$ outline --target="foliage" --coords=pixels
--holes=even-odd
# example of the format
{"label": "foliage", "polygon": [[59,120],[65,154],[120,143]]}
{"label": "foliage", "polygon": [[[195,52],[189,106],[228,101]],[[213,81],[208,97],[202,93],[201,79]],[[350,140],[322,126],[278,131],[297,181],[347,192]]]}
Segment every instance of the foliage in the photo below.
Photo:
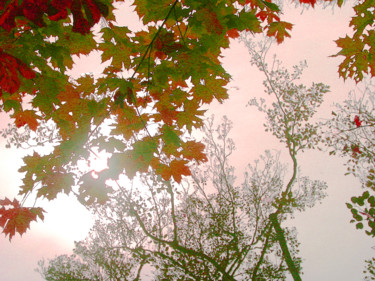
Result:
{"label": "foliage", "polygon": [[[32,192],[39,198],[55,199],[59,193],[75,193],[80,201],[86,204],[106,201],[111,188],[91,189],[92,179],[84,176],[91,170],[77,171],[78,162],[89,166],[89,158],[95,156],[95,151],[104,151],[112,155],[109,161],[109,169],[99,175],[98,184],[115,179],[125,171],[128,177],[132,178],[138,173],[146,173],[152,170],[167,180],[173,179],[178,182],[191,173],[187,165],[191,160],[204,161],[203,146],[193,140],[185,141],[185,135],[202,126],[202,106],[216,99],[220,102],[227,98],[226,85],[230,78],[219,62],[222,49],[229,46],[230,38],[237,38],[240,32],[245,30],[255,33],[264,30],[281,42],[292,25],[281,20],[277,5],[262,1],[181,1],[177,0],[149,1],[136,0],[133,4],[145,27],[139,32],[117,24],[112,0],[31,0],[19,1],[11,0],[0,3],[0,66],[1,70],[0,95],[1,110],[9,113],[16,127],[27,127],[36,133],[31,132],[31,138],[39,139],[41,126],[53,126],[58,131],[58,135],[48,139],[53,148],[50,153],[43,153],[36,149],[32,154],[24,158],[25,165],[19,171],[25,174],[19,195],[26,197]],[[74,79],[66,74],[74,65],[73,56],[87,55],[98,50],[107,66],[99,77],[87,75]],[[11,238],[11,233],[5,228],[3,232]],[[98,36],[94,37],[93,27],[98,31]],[[110,131],[104,129],[110,124]]]}
{"label": "foliage", "polygon": [[364,272],[366,275],[364,279],[366,281],[375,280],[375,258],[371,258],[373,259],[366,260],[366,270],[364,270]]}
{"label": "foliage", "polygon": [[332,150],[330,152],[331,155],[338,155],[346,158],[347,173],[352,174],[361,178],[365,178],[367,173],[374,165],[374,157],[375,153],[373,144],[374,140],[375,112],[375,101],[374,97],[375,89],[375,85],[369,80],[362,86],[350,92],[348,97],[343,104],[335,104],[335,108],[332,113],[332,117],[326,125],[327,129],[326,136],[326,142]]}
{"label": "foliage", "polygon": [[[352,174],[360,180],[363,190],[362,194],[352,196],[350,202],[345,203],[352,215],[350,222],[355,224],[356,229],[363,229],[368,236],[375,237],[375,173],[374,168],[375,162],[374,139],[375,115],[375,88],[372,80],[367,80],[362,85],[357,87],[357,89],[350,92],[347,100],[342,104],[336,104],[331,119],[324,124],[325,130],[325,144],[329,147],[331,155],[338,155],[344,158],[347,169],[346,175]],[[373,261],[369,260],[366,274],[373,274]],[[369,275],[364,280],[373,280]]]}
{"label": "foliage", "polygon": [[295,81],[300,79],[304,65],[294,66],[292,73],[280,65],[282,63],[274,57],[270,69],[266,57],[273,40],[263,40],[257,43],[253,40],[246,38],[242,38],[246,45],[252,58],[251,63],[264,73],[266,78],[263,83],[266,89],[265,91],[268,95],[273,97],[272,106],[268,107],[263,98],[259,101],[255,98],[250,101],[249,105],[257,107],[260,111],[265,113],[267,121],[265,125],[266,131],[270,131],[273,135],[277,137],[281,143],[285,143],[288,153],[291,158],[293,165],[293,172],[291,177],[280,197],[277,201],[277,210],[269,216],[270,221],[277,234],[280,245],[289,270],[292,276],[295,281],[301,280],[298,268],[293,260],[289,252],[283,232],[277,215],[289,212],[293,208],[305,208],[308,202],[299,206],[297,201],[298,195],[293,188],[294,184],[307,185],[302,189],[306,192],[308,187],[312,188],[312,195],[321,195],[315,191],[320,191],[326,187],[324,182],[316,181],[312,181],[306,177],[299,179],[297,155],[299,151],[314,148],[320,139],[317,132],[318,124],[313,124],[310,120],[313,116],[323,100],[323,95],[328,92],[329,87],[321,83],[314,84],[308,89],[303,85],[296,85]]}
{"label": "foliage", "polygon": [[365,73],[372,77],[375,77],[375,33],[374,29],[375,17],[375,3],[372,1],[368,1],[360,0],[362,1],[357,1],[353,8],[355,12],[355,16],[351,19],[350,24],[354,32],[353,36],[347,36],[344,38],[340,38],[335,41],[337,45],[341,50],[335,56],[344,56],[345,58],[343,62],[339,65],[339,75],[345,79],[347,78],[351,78],[358,82],[363,80]]}
{"label": "foliage", "polygon": [[[24,165],[19,171],[25,175],[19,194],[25,198],[32,193],[38,198],[55,199],[59,193],[74,193],[82,203],[105,202],[112,189],[103,184],[108,180],[116,180],[124,171],[130,179],[138,174],[153,171],[164,179],[179,182],[191,173],[189,163],[194,160],[204,162],[203,146],[193,140],[186,141],[184,137],[202,126],[202,105],[211,103],[215,99],[221,102],[228,97],[226,87],[230,77],[222,67],[219,59],[223,48],[229,48],[230,38],[237,38],[242,30],[254,33],[264,32],[281,43],[289,35],[292,25],[282,19],[279,7],[272,2],[243,0],[231,1],[164,0],[160,1],[135,0],[133,5],[144,26],[139,32],[117,24],[114,11],[115,0],[10,0],[0,2],[0,110],[8,113],[16,127],[27,127],[33,131],[31,137],[38,140],[41,126],[53,126],[58,131],[58,135],[48,139],[53,149],[48,154],[36,149],[24,159]],[[339,39],[338,44],[343,50],[337,54],[346,56],[345,64],[340,68],[340,75],[349,70],[349,76],[361,79],[363,72],[373,74],[373,31],[368,29],[374,24],[369,18],[373,14],[371,1],[364,1],[355,6],[357,16],[351,23],[356,33],[351,40],[357,44],[363,41],[362,58],[347,39]],[[67,72],[73,68],[75,56],[87,55],[96,51],[101,54],[102,62],[109,64],[99,76],[84,75],[76,80],[70,77]],[[91,170],[77,171],[78,163],[89,167],[89,159],[96,155],[96,151],[105,151],[110,156],[109,169],[98,174],[98,185],[102,184],[100,189],[92,189],[93,180],[86,176]],[[5,224],[28,225],[30,221],[15,221],[13,217],[7,217],[2,231],[12,239],[12,234]],[[315,5],[316,0],[300,0],[301,4]],[[25,208],[22,204],[12,204],[14,209]],[[109,123],[111,131],[105,130]]]}
{"label": "foliage", "polygon": [[83,261],[79,260],[75,254],[69,256],[65,255],[58,256],[54,260],[50,260],[47,267],[44,260],[39,261],[38,264],[39,268],[37,270],[42,276],[46,280],[50,281],[69,280],[75,280],[79,281],[90,280],[104,280],[100,278],[100,273],[96,267],[95,269],[95,265],[87,263]]}

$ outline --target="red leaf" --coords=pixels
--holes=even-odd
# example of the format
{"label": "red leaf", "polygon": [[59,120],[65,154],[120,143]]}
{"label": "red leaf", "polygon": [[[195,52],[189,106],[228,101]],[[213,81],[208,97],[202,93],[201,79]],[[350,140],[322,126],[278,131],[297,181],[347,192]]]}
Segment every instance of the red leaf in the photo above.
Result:
{"label": "red leaf", "polygon": [[237,29],[235,28],[228,30],[227,33],[228,37],[232,38],[236,38],[239,37],[239,33]]}
{"label": "red leaf", "polygon": [[191,172],[189,168],[185,164],[188,162],[185,160],[173,160],[168,167],[167,165],[160,163],[155,157],[151,163],[151,166],[155,169],[157,174],[161,175],[162,178],[166,181],[170,180],[172,176],[176,182],[180,183],[183,175],[187,176],[191,175]]}
{"label": "red leaf", "polygon": [[45,23],[43,19],[43,15],[47,12],[48,8],[46,1],[42,0],[23,0],[21,5],[20,6],[20,11],[22,11],[23,16],[31,21],[35,24],[41,27],[45,26]]}
{"label": "red leaf", "polygon": [[83,0],[83,5],[85,12],[87,18],[90,25],[91,26],[92,26],[100,20],[101,16],[101,12],[97,6],[97,3],[96,3],[91,0],[85,0],[84,2]]}
{"label": "red leaf", "polygon": [[15,16],[16,18],[18,12],[18,8],[15,1],[13,1],[7,6],[6,6],[5,10],[2,14],[0,18],[0,26],[1,26],[8,31],[9,31],[16,26],[15,20]]}
{"label": "red leaf", "polygon": [[164,52],[160,51],[156,51],[155,53],[155,57],[161,59],[159,60],[164,60],[167,56]]}
{"label": "red leaf", "polygon": [[72,0],[52,0],[50,4],[56,11],[52,12],[49,13],[49,18],[50,20],[57,21],[61,19],[65,19],[67,16],[68,15],[67,8],[70,8],[72,3]]}
{"label": "red leaf", "polygon": [[356,124],[357,128],[361,126],[362,120],[361,122],[358,115],[356,115],[354,119],[354,123]]}
{"label": "red leaf", "polygon": [[260,21],[264,21],[268,16],[268,12],[266,11],[261,11],[255,15],[257,16],[255,17],[258,17],[262,20]]}
{"label": "red leaf", "polygon": [[33,208],[21,207],[18,201],[14,198],[13,202],[6,198],[4,200],[0,200],[0,205],[2,206],[0,209],[0,225],[3,229],[3,232],[6,236],[9,235],[9,239],[10,241],[16,232],[22,236],[30,226],[31,221],[35,221],[38,217],[42,220],[44,219],[43,210],[42,208]]}
{"label": "red leaf", "polygon": [[27,65],[17,58],[5,52],[0,49],[0,87],[5,91],[12,94],[18,90],[20,86],[20,81],[18,76],[18,72],[27,79],[31,79],[35,77],[35,73]]}
{"label": "red leaf", "polygon": [[300,0],[298,1],[302,4],[310,4],[313,8],[316,2],[316,0]]}

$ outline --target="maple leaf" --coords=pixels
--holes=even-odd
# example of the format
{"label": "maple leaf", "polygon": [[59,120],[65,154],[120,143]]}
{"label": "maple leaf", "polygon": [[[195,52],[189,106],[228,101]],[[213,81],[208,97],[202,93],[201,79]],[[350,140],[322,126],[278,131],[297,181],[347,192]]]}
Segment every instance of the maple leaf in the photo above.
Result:
{"label": "maple leaf", "polygon": [[264,1],[262,0],[262,3],[270,10],[274,12],[280,12],[280,9],[277,4],[270,2],[272,1],[266,1],[268,0]]}
{"label": "maple leaf", "polygon": [[99,22],[101,16],[107,17],[109,12],[109,7],[98,0],[52,0],[50,4],[53,9],[48,9],[49,19],[53,21],[64,19],[68,16],[68,9],[70,9],[73,17],[73,31],[83,34],[86,34],[90,32],[90,28],[95,24]]}
{"label": "maple leaf", "polygon": [[79,189],[79,193],[78,200],[84,204],[90,205],[94,203],[104,204],[108,199],[108,195],[113,191],[111,187],[107,186],[105,182],[107,180],[99,174],[97,179],[92,176],[90,173],[84,175],[81,179],[82,183],[80,185]]}
{"label": "maple leaf", "polygon": [[173,177],[176,182],[180,183],[183,175],[187,176],[191,175],[191,173],[190,169],[186,165],[188,162],[185,160],[172,160],[169,165],[166,165],[162,163],[160,163],[160,159],[154,158],[151,162],[151,166],[155,169],[156,173],[162,177],[165,181],[168,181]]}
{"label": "maple leaf", "polygon": [[9,93],[15,93],[19,89],[20,85],[20,81],[18,75],[19,72],[22,76],[27,79],[31,79],[35,77],[35,73],[24,63],[19,59],[5,52],[0,48],[0,88],[5,91]]}
{"label": "maple leaf", "polygon": [[67,194],[71,191],[71,188],[74,184],[74,179],[72,174],[68,173],[64,173],[61,169],[57,169],[53,167],[49,173],[44,176],[42,181],[43,187],[39,188],[37,193],[38,197],[44,197],[48,199],[48,200],[52,200],[56,198],[59,193],[63,192]]}
{"label": "maple leaf", "polygon": [[18,111],[13,114],[12,117],[15,118],[15,124],[18,128],[24,126],[24,125],[28,125],[31,130],[36,131],[37,128],[39,124],[37,120],[42,118],[38,116],[37,116],[34,110],[26,110],[24,111]]}
{"label": "maple leaf", "polygon": [[121,173],[125,170],[127,175],[130,179],[134,178],[137,172],[147,172],[148,168],[155,157],[153,153],[156,153],[157,147],[157,143],[151,138],[147,137],[143,140],[136,142],[133,146],[134,150],[126,150],[125,152],[117,153],[113,153],[112,157],[108,161],[108,169],[100,173],[104,178],[108,178],[117,179]]}
{"label": "maple leaf", "polygon": [[291,30],[293,25],[290,23],[282,21],[278,21],[280,22],[273,22],[269,25],[267,33],[267,36],[272,37],[270,36],[274,36],[276,39],[278,44],[282,43],[284,41],[285,37],[290,37],[290,35],[287,31],[287,30]]}
{"label": "maple leaf", "polygon": [[362,121],[360,121],[360,119],[358,115],[356,115],[354,119],[354,122],[357,127],[357,128],[361,126]]}
{"label": "maple leaf", "polygon": [[166,53],[165,53],[162,51],[156,51],[154,54],[155,58],[157,58],[161,60],[163,60],[167,57]]}
{"label": "maple leaf", "polygon": [[143,170],[147,170],[147,169],[150,164],[152,159],[153,159],[154,155],[157,151],[157,144],[153,138],[149,137],[146,137],[140,141],[136,142],[133,146],[134,150],[133,151],[133,158],[137,160],[138,164],[138,167]]}
{"label": "maple leaf", "polygon": [[181,142],[179,136],[180,132],[173,129],[173,127],[166,125],[164,125],[161,130],[161,139],[164,141],[163,150],[168,156],[172,155],[176,155],[177,151],[177,150],[180,146]]}
{"label": "maple leaf", "polygon": [[197,19],[209,34],[210,34],[214,33],[218,35],[222,34],[223,30],[223,26],[219,20],[218,15],[212,10],[208,8],[203,8],[196,11],[195,15],[196,19]]}
{"label": "maple leaf", "polygon": [[173,160],[170,164],[170,168],[171,174],[177,183],[180,183],[182,179],[182,175],[188,176],[191,175],[191,171],[190,171],[189,167],[186,166],[187,162],[188,161],[182,160]]}
{"label": "maple leaf", "polygon": [[342,49],[341,51],[331,57],[335,57],[340,55],[345,57],[344,61],[339,65],[339,75],[345,79],[348,77],[354,78],[357,83],[363,79],[363,73],[368,73],[368,68],[373,68],[371,57],[368,51],[364,49],[364,42],[362,39],[355,37],[352,38],[348,36],[344,38],[340,38],[335,41],[338,47]]}
{"label": "maple leaf", "polygon": [[111,135],[121,135],[127,140],[131,139],[134,133],[139,131],[144,128],[143,122],[146,122],[149,118],[145,115],[138,116],[136,110],[132,107],[127,106],[129,105],[124,104],[124,108],[122,110],[119,106],[119,110],[113,110],[112,112],[115,116],[116,123],[115,123],[114,127],[111,131]]}
{"label": "maple leaf", "polygon": [[163,121],[168,125],[172,125],[173,121],[175,120],[178,113],[176,109],[171,105],[167,105],[163,103],[160,102],[155,105],[155,106],[158,110],[159,114],[155,114],[155,121]]}
{"label": "maple leaf", "polygon": [[193,159],[197,161],[198,162],[205,162],[208,160],[207,157],[204,152],[205,146],[203,143],[201,143],[193,141],[187,141],[181,145],[183,149],[182,153],[186,159],[193,160]]}
{"label": "maple leaf", "polygon": [[17,231],[21,236],[29,229],[31,221],[36,221],[38,217],[42,221],[44,218],[43,212],[46,212],[41,208],[32,208],[24,207],[20,206],[19,202],[15,198],[12,202],[7,198],[3,199],[5,200],[0,200],[0,225],[3,229],[3,232],[6,236],[9,235],[9,239],[10,241]]}
{"label": "maple leaf", "polygon": [[[17,15],[17,5],[16,1],[11,1],[6,7],[5,5],[5,10],[3,10],[3,12],[0,17],[0,26],[4,28],[5,30],[9,31],[16,26],[15,19],[15,18]],[[1,1],[2,3],[6,1]]]}
{"label": "maple leaf", "polygon": [[274,21],[280,21],[280,19],[275,13],[271,12],[268,10],[263,10],[256,14],[256,17],[260,18],[261,21],[265,21],[267,19],[268,22],[270,23]]}
{"label": "maple leaf", "polygon": [[134,51],[128,34],[132,32],[126,27],[114,26],[110,28],[105,28],[102,30],[104,42],[99,44],[99,49],[103,51],[101,57],[103,62],[112,59],[111,65],[115,68],[121,69],[123,66],[127,69],[129,69],[131,62],[131,56]]}
{"label": "maple leaf", "polygon": [[166,146],[170,146],[171,145],[177,147],[181,146],[180,145],[180,139],[176,131],[174,131],[172,127],[165,125],[164,125],[162,129],[162,138],[164,141]]}

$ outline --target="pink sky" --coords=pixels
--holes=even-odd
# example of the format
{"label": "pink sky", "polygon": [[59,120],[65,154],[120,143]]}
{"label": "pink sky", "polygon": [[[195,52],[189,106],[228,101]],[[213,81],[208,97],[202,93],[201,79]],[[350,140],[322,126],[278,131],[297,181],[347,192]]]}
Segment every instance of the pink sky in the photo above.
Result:
{"label": "pink sky", "polygon": [[[327,181],[329,196],[321,204],[298,215],[289,224],[297,227],[303,264],[303,281],[330,281],[335,280],[346,281],[361,280],[364,260],[372,257],[375,253],[371,248],[375,243],[368,238],[363,231],[356,231],[354,226],[349,224],[350,214],[345,205],[351,196],[361,192],[359,182],[350,176],[344,177],[345,170],[340,159],[329,157],[324,153],[313,151],[300,155],[301,171],[312,178]],[[337,68],[340,58],[328,58],[339,50],[333,41],[349,33],[348,24],[353,11],[349,5],[341,9],[335,8],[334,14],[330,8],[323,10],[319,8],[306,10],[302,14],[291,5],[285,11],[285,19],[295,24],[290,39],[270,51],[271,56],[275,51],[286,66],[292,66],[302,60],[307,60],[309,67],[305,72],[303,80],[308,86],[312,82],[322,82],[331,86],[331,93],[327,94],[320,116],[327,116],[331,111],[330,105],[346,98],[348,92],[355,84],[350,81],[344,82],[338,78]],[[33,271],[39,259],[52,257],[71,252],[74,240],[79,240],[84,238],[89,229],[91,222],[86,210],[75,201],[61,195],[59,199],[45,205],[47,212],[45,223],[31,224],[31,230],[22,237],[15,237],[10,244],[6,238],[0,238],[0,280],[9,281],[34,281],[43,280]],[[239,178],[245,166],[250,163],[267,149],[282,150],[283,159],[289,163],[282,146],[271,135],[264,132],[262,122],[262,115],[254,108],[244,106],[254,96],[262,96],[263,92],[262,82],[263,74],[249,64],[250,57],[245,47],[234,41],[230,49],[225,51],[224,66],[232,76],[233,80],[230,85],[230,99],[222,105],[216,104],[209,109],[207,117],[214,113],[218,121],[225,113],[234,123],[233,136],[237,149],[232,159],[237,168]],[[0,163],[0,191],[1,197],[7,196],[13,198],[18,191],[17,187],[20,183],[20,175],[16,172],[21,164],[21,151],[4,149],[5,141],[0,138],[0,152],[2,157]],[[101,61],[91,57],[83,59],[75,69],[75,73],[95,72],[97,63]],[[127,16],[122,24],[134,23],[135,19]],[[4,125],[4,115],[0,115]]]}

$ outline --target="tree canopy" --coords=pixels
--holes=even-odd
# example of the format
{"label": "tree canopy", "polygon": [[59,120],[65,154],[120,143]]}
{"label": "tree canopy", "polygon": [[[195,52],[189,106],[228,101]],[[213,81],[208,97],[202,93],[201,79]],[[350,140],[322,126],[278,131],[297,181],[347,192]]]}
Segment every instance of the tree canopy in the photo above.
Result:
{"label": "tree canopy", "polygon": [[[53,146],[49,153],[43,153],[36,148],[31,155],[24,157],[24,164],[19,171],[25,175],[19,193],[23,200],[0,199],[0,225],[11,240],[15,233],[24,234],[31,221],[44,217],[44,210],[38,207],[27,207],[25,202],[30,193],[52,201],[60,193],[74,193],[83,204],[104,203],[113,189],[105,183],[109,180],[116,180],[124,171],[130,179],[140,173],[154,172],[164,180],[180,183],[183,177],[191,174],[189,162],[205,163],[204,145],[189,137],[193,130],[202,126],[203,105],[209,104],[215,99],[221,102],[228,97],[226,86],[231,76],[221,67],[220,58],[223,48],[229,48],[231,38],[237,38],[242,30],[254,33],[264,32],[280,44],[288,36],[293,24],[283,20],[279,7],[275,3],[261,0],[254,1],[248,0],[228,1],[169,0],[155,1],[135,0],[132,5],[145,26],[141,31],[134,31],[125,26],[117,25],[113,7],[119,1],[103,0],[27,0],[21,1],[9,0],[0,2],[0,110],[8,113],[16,127],[24,127],[32,131],[31,135],[38,145],[48,142]],[[339,75],[361,81],[364,72],[374,76],[373,62],[374,52],[373,12],[374,4],[370,0],[356,3],[354,7],[357,14],[350,23],[356,33],[336,41],[341,50],[337,55],[346,57],[339,69]],[[75,80],[67,74],[74,64],[73,57],[90,54],[95,51],[100,52],[102,61],[108,64],[99,78],[87,74]],[[91,175],[90,158],[99,151],[104,151],[109,154],[108,169],[97,173],[94,179]],[[56,133],[51,135],[44,133],[47,126],[54,126]],[[315,6],[316,0],[300,0],[301,4]],[[336,5],[341,6],[343,1],[338,1]],[[78,166],[88,168],[76,170]]]}

